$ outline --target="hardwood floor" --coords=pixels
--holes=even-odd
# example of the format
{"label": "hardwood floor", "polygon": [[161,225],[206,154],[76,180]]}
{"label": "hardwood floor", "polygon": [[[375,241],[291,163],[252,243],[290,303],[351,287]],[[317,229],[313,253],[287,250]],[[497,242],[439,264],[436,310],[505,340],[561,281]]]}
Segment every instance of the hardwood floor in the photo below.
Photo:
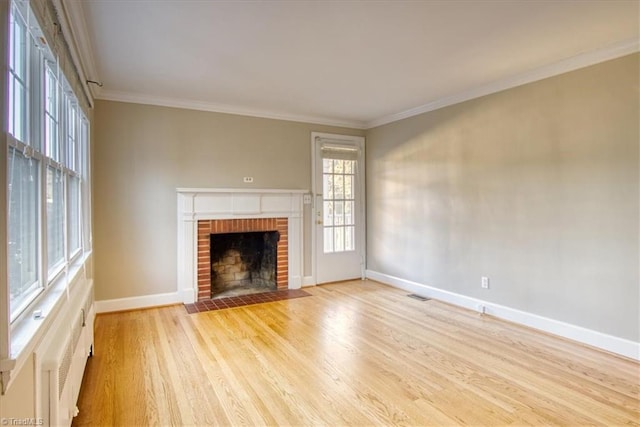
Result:
{"label": "hardwood floor", "polygon": [[95,354],[89,361],[79,401],[80,414],[74,421],[74,426],[195,425],[550,425],[638,425],[640,421],[640,364],[572,342],[432,300],[423,302],[407,297],[405,292],[370,281],[357,281],[306,289],[311,297],[188,315],[182,305],[138,311],[99,315],[96,321]]}

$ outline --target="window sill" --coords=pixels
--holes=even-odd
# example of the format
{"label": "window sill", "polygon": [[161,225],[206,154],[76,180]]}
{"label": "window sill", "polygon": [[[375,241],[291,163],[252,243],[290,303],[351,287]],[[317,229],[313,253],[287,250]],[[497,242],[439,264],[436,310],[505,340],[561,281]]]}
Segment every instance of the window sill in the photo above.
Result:
{"label": "window sill", "polygon": [[[68,271],[60,274],[39,299],[27,309],[25,313],[12,324],[10,336],[11,352],[10,358],[16,361],[13,371],[18,372],[28,359],[43,335],[51,326],[59,314],[67,295],[67,286],[71,292],[76,288],[75,283],[81,278],[86,264],[91,256],[91,251],[81,256],[69,267]],[[35,319],[33,312],[40,311],[42,316]]]}

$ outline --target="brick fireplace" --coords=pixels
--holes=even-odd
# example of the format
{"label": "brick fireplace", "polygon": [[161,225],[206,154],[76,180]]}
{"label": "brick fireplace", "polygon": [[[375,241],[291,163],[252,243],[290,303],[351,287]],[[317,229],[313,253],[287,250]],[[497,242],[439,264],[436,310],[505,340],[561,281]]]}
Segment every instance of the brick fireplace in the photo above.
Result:
{"label": "brick fireplace", "polygon": [[212,260],[210,254],[210,246],[211,235],[231,233],[264,232],[274,231],[279,233],[279,238],[276,250],[276,289],[281,290],[288,289],[288,218],[251,218],[243,219],[199,220],[197,224],[198,235],[197,248],[197,282],[198,286],[197,299],[199,301],[211,298],[212,294],[211,290],[212,286],[211,267]]}
{"label": "brick fireplace", "polygon": [[298,289],[302,286],[303,262],[303,195],[308,192],[304,190],[180,188],[177,191],[177,281],[178,293],[184,303],[192,303],[211,297],[211,250],[209,245],[211,236],[221,233],[260,232],[274,231],[280,235],[277,247],[276,285],[277,289]]}

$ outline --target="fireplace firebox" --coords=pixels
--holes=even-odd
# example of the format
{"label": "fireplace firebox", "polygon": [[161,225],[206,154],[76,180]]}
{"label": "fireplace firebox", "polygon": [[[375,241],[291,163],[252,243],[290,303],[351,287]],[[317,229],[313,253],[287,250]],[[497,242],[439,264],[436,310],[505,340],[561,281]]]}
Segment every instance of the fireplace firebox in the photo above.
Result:
{"label": "fireplace firebox", "polygon": [[211,298],[216,298],[249,294],[276,290],[277,264],[277,244],[281,237],[278,231],[264,231],[262,232],[243,232],[214,234],[210,234],[211,288]]}

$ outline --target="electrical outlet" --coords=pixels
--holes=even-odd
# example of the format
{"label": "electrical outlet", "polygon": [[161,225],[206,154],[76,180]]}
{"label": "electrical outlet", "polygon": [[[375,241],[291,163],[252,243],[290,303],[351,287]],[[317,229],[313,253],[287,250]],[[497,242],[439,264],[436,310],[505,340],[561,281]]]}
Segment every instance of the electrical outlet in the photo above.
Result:
{"label": "electrical outlet", "polygon": [[483,276],[481,279],[481,287],[484,289],[489,289],[489,278]]}
{"label": "electrical outlet", "polygon": [[244,183],[252,183],[253,181],[253,177],[244,177],[243,180]]}
{"label": "electrical outlet", "polygon": [[485,314],[486,312],[486,307],[482,304],[478,304],[476,307],[477,312],[481,314]]}

